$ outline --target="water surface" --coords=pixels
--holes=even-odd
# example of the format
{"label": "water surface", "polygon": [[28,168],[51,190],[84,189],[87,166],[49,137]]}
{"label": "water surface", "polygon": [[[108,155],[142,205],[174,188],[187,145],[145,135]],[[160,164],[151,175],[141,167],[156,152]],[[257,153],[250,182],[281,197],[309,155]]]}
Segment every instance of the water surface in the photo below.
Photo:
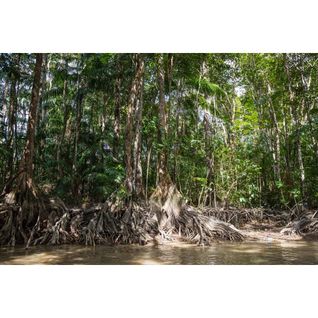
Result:
{"label": "water surface", "polygon": [[197,264],[208,265],[219,264],[223,265],[230,264],[253,264],[257,265],[266,264],[318,264],[318,242],[295,241],[283,242],[245,242],[240,243],[226,242],[220,243],[216,243],[212,246],[207,247],[203,247],[187,244],[176,244],[153,246],[140,246],[136,245],[120,246],[97,246],[93,247],[89,246],[68,245],[58,246],[36,246],[26,250],[22,247],[9,248],[5,247],[0,247],[0,264],[73,264],[110,265],[149,264]]}

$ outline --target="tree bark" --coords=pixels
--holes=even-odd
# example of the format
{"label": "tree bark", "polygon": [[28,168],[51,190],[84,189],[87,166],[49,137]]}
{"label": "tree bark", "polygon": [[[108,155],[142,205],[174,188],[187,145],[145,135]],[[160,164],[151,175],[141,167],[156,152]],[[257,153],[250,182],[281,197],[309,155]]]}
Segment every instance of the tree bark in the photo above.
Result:
{"label": "tree bark", "polygon": [[167,146],[166,141],[168,128],[167,123],[165,98],[164,81],[165,81],[164,68],[163,55],[159,53],[157,60],[157,76],[159,92],[159,102],[158,113],[159,117],[158,128],[158,143],[160,147],[158,155],[158,162],[157,175],[158,183],[156,189],[152,194],[150,200],[152,206],[156,212],[157,217],[160,230],[169,231],[175,227],[175,223],[181,211],[182,203],[182,197],[180,193],[172,182],[167,165]]}
{"label": "tree bark", "polygon": [[[288,64],[287,56],[285,56],[285,70],[287,75],[288,81],[288,86],[290,106],[290,112],[292,120],[292,125],[295,130],[296,134],[296,138],[295,143],[299,168],[300,177],[298,182],[299,182],[301,193],[301,200],[304,200],[306,197],[306,185],[305,172],[303,160],[301,138],[301,124],[303,117],[305,109],[305,100],[303,96],[300,101],[300,106],[297,106],[296,99],[296,95],[292,86],[292,82],[289,65]],[[301,70],[301,76],[303,79],[303,74]],[[306,90],[306,87],[303,88]]]}
{"label": "tree bark", "polygon": [[300,128],[301,130],[301,120],[303,116],[305,103],[304,99],[302,99],[298,118],[297,123],[297,154],[300,172],[300,179],[301,195],[303,200],[306,199],[306,193],[305,174],[305,170],[304,165],[302,152],[301,135]]}
{"label": "tree bark", "polygon": [[211,130],[210,124],[208,120],[207,115],[204,116],[205,138],[205,149],[206,153],[207,169],[207,188],[205,201],[205,205],[209,206],[213,206],[215,209],[217,204],[216,199],[215,178],[214,156],[214,154],[211,146],[210,141],[214,136],[214,134],[213,127]]}
{"label": "tree bark", "polygon": [[33,186],[34,162],[35,135],[37,115],[37,109],[39,101],[39,97],[41,82],[41,74],[42,70],[43,54],[39,53],[36,56],[36,62],[34,72],[34,77],[31,97],[31,101],[29,115],[27,130],[26,143],[24,150],[23,157],[20,163],[20,170],[25,171],[20,176],[20,178],[23,178],[22,187],[24,186],[30,188]]}
{"label": "tree bark", "polygon": [[79,180],[78,169],[78,165],[77,161],[78,157],[78,146],[81,127],[82,116],[82,112],[83,94],[81,90],[81,84],[80,75],[78,74],[77,92],[76,101],[76,115],[75,126],[74,147],[74,152],[72,169],[73,175],[73,194],[76,198],[79,194],[79,189],[81,181]]}
{"label": "tree bark", "polygon": [[114,130],[113,149],[113,155],[116,159],[118,156],[118,152],[120,133],[120,119],[121,99],[121,91],[123,67],[120,61],[117,61],[117,66],[116,64],[117,71],[117,75],[115,83],[114,98],[115,98],[114,119]]}
{"label": "tree bark", "polygon": [[135,109],[135,105],[143,75],[144,69],[144,62],[143,58],[141,54],[134,54],[135,66],[135,74],[132,83],[128,100],[127,113],[126,127],[125,146],[125,160],[126,176],[125,185],[128,197],[132,197],[135,193],[136,188],[134,182],[134,155],[133,151],[134,137],[134,127]]}
{"label": "tree bark", "polygon": [[57,168],[59,176],[62,177],[63,173],[61,165],[61,148],[63,147],[67,124],[69,117],[69,109],[68,104],[66,100],[67,84],[67,80],[65,79],[63,83],[63,98],[62,96],[63,102],[63,111],[64,115],[63,122],[63,126],[61,138],[59,139],[58,144],[56,156],[57,164]]}
{"label": "tree bark", "polygon": [[10,98],[9,106],[8,111],[8,131],[7,148],[8,154],[7,169],[9,172],[9,179],[12,178],[14,170],[14,140],[16,123],[17,107],[17,84],[19,68],[19,64],[20,58],[19,54],[15,54],[13,60],[14,66],[13,64],[13,69],[11,75]]}
{"label": "tree bark", "polygon": [[279,127],[276,113],[271,96],[272,91],[269,83],[266,85],[268,86],[269,104],[269,109],[271,118],[274,125],[274,148],[273,159],[274,163],[273,168],[275,179],[275,181],[281,183],[282,180],[281,175],[281,168],[280,159],[281,155],[280,138],[280,131]]}
{"label": "tree bark", "polygon": [[[7,108],[7,99],[8,89],[8,85],[7,81],[5,81],[2,93],[2,101],[0,114],[1,118],[1,128],[0,133],[3,137],[7,144],[7,138],[6,123],[8,119]],[[0,179],[1,185],[4,184],[5,184],[7,168],[8,167],[4,164],[5,165],[1,165],[1,170],[2,168],[1,175],[1,181]],[[5,158],[3,158],[3,162],[5,162]]]}
{"label": "tree bark", "polygon": [[134,148],[133,152],[134,156],[134,179],[133,181],[135,189],[135,194],[137,198],[144,198],[144,192],[142,178],[141,154],[141,125],[143,105],[143,80],[142,78],[138,89],[139,91],[139,99],[136,100],[135,109],[135,125],[134,144]]}
{"label": "tree bark", "polygon": [[166,146],[167,124],[166,105],[165,100],[164,83],[165,79],[164,74],[164,65],[163,54],[159,54],[157,62],[158,64],[157,72],[159,92],[159,115],[158,138],[158,143],[162,146],[158,156],[158,186],[164,186],[168,183],[171,183],[171,181],[167,166],[167,151]]}

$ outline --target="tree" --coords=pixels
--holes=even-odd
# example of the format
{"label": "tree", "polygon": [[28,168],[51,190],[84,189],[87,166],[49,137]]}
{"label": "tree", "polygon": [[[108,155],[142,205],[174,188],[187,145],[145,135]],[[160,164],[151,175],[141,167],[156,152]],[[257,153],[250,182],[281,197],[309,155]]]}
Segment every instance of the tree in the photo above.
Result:
{"label": "tree", "polygon": [[140,169],[140,147],[137,145],[140,144],[140,128],[142,105],[139,98],[142,85],[144,69],[144,60],[141,54],[134,54],[135,71],[135,75],[132,82],[128,100],[126,125],[125,148],[125,163],[126,177],[125,184],[128,197],[135,197],[137,193],[141,195],[143,191],[142,188],[140,172],[136,170]]}
{"label": "tree", "polygon": [[[11,216],[1,231],[1,243],[7,242],[11,245],[15,245],[16,236],[21,235],[26,243],[27,241],[27,236],[24,230],[24,221],[28,225],[32,224],[38,217],[44,207],[39,200],[39,194],[37,188],[34,183],[34,165],[35,143],[35,134],[37,115],[37,109],[39,101],[39,97],[41,82],[41,74],[43,58],[43,54],[36,54],[36,60],[35,64],[32,89],[26,138],[24,149],[17,174],[8,181],[2,195],[5,196],[5,203],[13,205],[12,210],[9,212]],[[19,208],[18,213],[16,213],[16,204]]]}
{"label": "tree", "polygon": [[[72,221],[73,215],[62,203],[53,214],[52,197],[59,197],[72,206],[83,207],[113,200],[112,210],[118,213],[109,218],[121,228],[125,219],[126,237],[106,231],[110,208],[105,208],[102,215],[97,212],[92,217],[84,216],[78,228],[77,238],[65,235],[64,240],[84,238],[93,243],[99,237],[138,242],[142,235],[136,234],[134,219],[139,220],[145,236],[156,233],[156,221],[163,237],[172,233],[191,233],[200,240],[208,242],[212,237],[213,230],[221,224],[201,217],[196,207],[204,210],[229,206],[248,207],[269,206],[280,210],[302,205],[317,206],[318,119],[316,97],[318,93],[318,60],[316,54],[66,54],[54,53],[42,56],[43,62],[39,63],[40,56],[31,54],[0,54],[1,122],[0,158],[1,185],[4,189],[0,205],[0,209],[11,211],[0,214],[1,242],[13,242],[13,228],[17,228],[15,237],[20,242],[28,241],[33,230],[33,241],[40,239],[47,224],[54,227],[64,213]],[[96,237],[92,239],[87,228],[90,221]],[[95,232],[98,224],[102,234]],[[228,227],[224,225],[223,231],[229,233]],[[49,234],[44,241],[51,241]],[[65,221],[67,229],[71,221]]]}
{"label": "tree", "polygon": [[121,99],[121,90],[123,71],[123,66],[121,62],[119,56],[116,62],[116,72],[117,72],[115,84],[114,95],[115,102],[114,103],[114,128],[113,149],[113,154],[116,159],[118,155],[119,140],[120,136],[120,121]]}

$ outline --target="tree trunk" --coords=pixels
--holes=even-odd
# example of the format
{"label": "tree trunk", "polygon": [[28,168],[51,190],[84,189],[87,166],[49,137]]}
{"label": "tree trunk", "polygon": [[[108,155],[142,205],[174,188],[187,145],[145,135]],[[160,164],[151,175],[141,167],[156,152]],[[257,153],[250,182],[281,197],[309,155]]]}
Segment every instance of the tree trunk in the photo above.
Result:
{"label": "tree trunk", "polygon": [[199,244],[209,244],[211,239],[222,236],[230,240],[233,234],[233,239],[242,240],[242,235],[236,229],[232,229],[229,225],[208,217],[204,217],[194,209],[185,205],[182,197],[175,184],[172,183],[168,170],[167,161],[167,123],[165,101],[163,55],[159,54],[157,62],[158,72],[157,72],[159,92],[159,104],[158,111],[159,115],[158,136],[158,142],[161,146],[160,152],[158,156],[158,184],[150,199],[151,208],[154,210],[157,216],[159,232],[164,238],[175,232],[186,236],[190,236],[196,240]]}
{"label": "tree trunk", "polygon": [[210,140],[214,137],[214,131],[210,128],[210,124],[208,120],[207,115],[204,116],[205,138],[205,149],[206,153],[207,169],[207,188],[205,201],[205,205],[209,206],[213,206],[215,209],[217,204],[216,199],[215,179],[214,156],[212,148],[210,144]]}
{"label": "tree trunk", "polygon": [[[3,138],[6,142],[7,144],[7,137],[6,124],[8,115],[7,112],[7,103],[8,85],[7,81],[5,81],[2,93],[2,102],[0,115],[1,123],[1,128],[0,133]],[[4,164],[0,166],[2,170],[1,173],[1,178],[0,183],[1,181],[1,185],[5,184],[7,168],[7,165]],[[3,160],[4,163],[5,161],[5,156],[2,156]]]}
{"label": "tree trunk", "polygon": [[118,152],[120,133],[120,118],[121,98],[121,94],[120,96],[121,91],[122,77],[123,67],[120,61],[117,61],[117,75],[115,83],[114,97],[115,101],[114,116],[114,129],[113,150],[113,155],[116,159],[118,156]]}
{"label": "tree trunk", "polygon": [[67,124],[69,117],[69,109],[68,104],[66,100],[67,86],[67,80],[65,79],[63,83],[63,98],[62,96],[63,102],[63,116],[64,114],[63,122],[63,126],[61,138],[59,138],[56,155],[57,165],[58,174],[61,178],[63,175],[63,173],[61,164],[61,150],[63,146],[65,137]]}
{"label": "tree trunk", "polygon": [[158,182],[159,186],[165,186],[167,183],[171,183],[171,181],[167,166],[167,151],[166,146],[167,124],[166,105],[165,101],[164,82],[165,81],[164,76],[164,65],[163,56],[161,53],[158,57],[158,67],[157,71],[159,92],[159,117],[158,138],[158,142],[161,146],[161,150],[158,157]]}
{"label": "tree trunk", "polygon": [[82,111],[83,95],[81,91],[81,87],[80,80],[78,77],[78,90],[76,100],[76,117],[75,126],[74,147],[74,152],[72,169],[73,175],[73,195],[75,196],[75,200],[80,194],[79,191],[80,183],[81,183],[79,174],[78,173],[78,146],[80,133],[82,117]]}
{"label": "tree trunk", "polygon": [[144,192],[142,178],[141,154],[141,124],[143,105],[143,78],[139,87],[139,99],[136,100],[135,109],[135,124],[134,147],[133,153],[134,161],[134,175],[133,182],[135,189],[135,194],[137,198],[144,198]]}
{"label": "tree trunk", "polygon": [[297,154],[300,172],[300,182],[301,194],[302,200],[306,199],[306,193],[305,174],[305,170],[304,165],[302,152],[301,133],[300,131],[301,127],[301,121],[303,116],[305,104],[305,100],[303,99],[302,99],[298,118],[297,123],[297,129]]}
{"label": "tree trunk", "polygon": [[7,169],[9,172],[9,179],[12,178],[14,170],[14,140],[16,123],[17,107],[17,79],[18,75],[17,75],[19,67],[19,62],[20,58],[19,54],[15,54],[14,59],[14,64],[13,68],[18,70],[13,70],[11,75],[10,98],[8,113],[8,131],[7,148],[8,154]]}
{"label": "tree trunk", "polygon": [[36,62],[34,72],[34,78],[31,97],[31,101],[29,115],[28,123],[26,140],[26,144],[24,150],[23,157],[20,163],[20,172],[21,170],[25,171],[19,176],[23,181],[21,185],[23,186],[22,191],[28,188],[32,188],[33,184],[34,165],[33,167],[34,159],[35,133],[36,126],[37,112],[41,82],[41,75],[43,58],[43,54],[36,54]]}
{"label": "tree trunk", "polygon": [[43,103],[45,95],[46,87],[46,80],[48,68],[48,55],[45,55],[43,58],[43,63],[41,79],[41,85],[39,99],[39,103],[37,111],[37,129],[39,129],[42,121],[44,119],[45,115],[45,107],[43,107]]}
{"label": "tree trunk", "polygon": [[148,201],[148,191],[149,177],[150,163],[152,152],[152,141],[150,142],[148,142],[147,150],[147,154],[146,171],[146,179],[145,192],[145,196],[147,203]]}
{"label": "tree trunk", "polygon": [[[37,155],[36,155],[40,162],[44,162],[44,152],[45,138],[46,118],[47,108],[45,104],[44,104],[46,96],[45,96],[47,88],[47,80],[46,82],[47,77],[49,62],[48,56],[46,53],[43,58],[43,63],[41,79],[41,85],[40,90],[39,103],[37,111],[37,136],[36,141]],[[42,169],[39,171],[39,175],[46,174]],[[39,164],[39,169],[41,166]]]}
{"label": "tree trunk", "polygon": [[269,83],[267,83],[268,92],[269,100],[269,108],[270,116],[274,125],[274,145],[273,160],[274,162],[273,167],[275,183],[275,188],[276,188],[281,199],[284,201],[284,195],[282,187],[281,166],[281,154],[280,129],[278,123],[277,116],[273,103],[271,95],[272,91],[271,87]]}
{"label": "tree trunk", "polygon": [[[296,138],[295,142],[297,155],[297,160],[299,167],[300,178],[298,182],[299,182],[301,193],[301,200],[305,199],[306,197],[305,171],[304,166],[302,153],[301,134],[301,124],[303,117],[305,109],[305,100],[303,96],[300,102],[300,106],[297,106],[296,101],[296,95],[293,89],[292,84],[289,66],[288,65],[287,60],[285,60],[285,68],[288,80],[288,86],[290,106],[290,110],[292,121],[292,125],[294,127],[296,134]],[[303,78],[303,74],[301,73],[301,74]]]}
{"label": "tree trunk", "polygon": [[280,155],[280,130],[279,128],[276,114],[270,94],[271,94],[271,89],[269,83],[268,85],[269,102],[270,108],[269,107],[271,119],[274,125],[274,153],[273,157],[274,161],[274,166],[273,168],[276,181],[281,182],[281,176]]}
{"label": "tree trunk", "polygon": [[144,62],[143,58],[141,54],[134,54],[135,66],[135,75],[131,87],[128,101],[127,112],[126,130],[125,143],[125,159],[126,177],[125,184],[128,197],[134,196],[136,188],[134,182],[134,155],[133,151],[134,137],[134,128],[135,108],[135,104],[137,99],[144,70]]}
{"label": "tree trunk", "polygon": [[167,162],[167,147],[166,143],[167,133],[167,123],[165,99],[164,82],[165,81],[164,68],[163,54],[159,54],[157,61],[157,74],[159,93],[159,102],[158,113],[159,117],[158,134],[158,142],[161,147],[158,156],[158,170],[157,168],[158,183],[157,187],[151,196],[150,201],[156,212],[160,230],[169,231],[175,227],[175,223],[180,213],[182,205],[182,197],[176,187],[172,182],[168,171]]}

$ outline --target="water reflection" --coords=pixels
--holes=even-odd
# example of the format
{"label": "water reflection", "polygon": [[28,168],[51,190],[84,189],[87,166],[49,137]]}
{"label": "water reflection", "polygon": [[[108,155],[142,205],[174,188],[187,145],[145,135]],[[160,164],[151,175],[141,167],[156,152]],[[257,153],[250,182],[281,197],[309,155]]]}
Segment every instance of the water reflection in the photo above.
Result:
{"label": "water reflection", "polygon": [[110,264],[114,265],[125,264],[205,264],[203,265],[221,264],[318,264],[318,242],[290,241],[292,242],[254,242],[232,243],[217,243],[209,247],[202,247],[185,244],[177,244],[153,246],[98,246],[94,247],[76,246],[42,246],[36,247],[26,250],[22,247],[10,248],[0,247],[0,264],[86,264],[103,265]]}

